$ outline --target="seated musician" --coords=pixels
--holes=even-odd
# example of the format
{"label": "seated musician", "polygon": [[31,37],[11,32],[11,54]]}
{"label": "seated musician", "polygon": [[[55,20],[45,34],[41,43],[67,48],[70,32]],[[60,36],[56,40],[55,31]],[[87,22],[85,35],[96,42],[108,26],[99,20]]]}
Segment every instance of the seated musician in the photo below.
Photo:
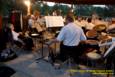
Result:
{"label": "seated musician", "polygon": [[14,41],[20,43],[24,45],[24,43],[21,39],[17,38],[23,33],[20,32],[18,33],[14,31],[14,27],[13,24],[9,24],[9,28],[11,29],[11,33]]}
{"label": "seated musician", "polygon": [[35,19],[34,15],[31,15],[29,19],[28,20],[28,26],[30,31],[32,31],[32,29],[34,25]]}
{"label": "seated musician", "polygon": [[[78,48],[80,48],[78,46],[80,41],[82,40],[86,40],[86,37],[82,29],[78,26],[76,26],[75,22],[74,24],[74,20],[71,16],[67,16],[66,19],[67,25],[64,26],[61,30],[61,31],[57,37],[57,38],[47,43],[50,45],[55,42],[62,42],[62,44],[60,46],[60,53],[61,54],[57,55],[56,59],[63,61],[67,60],[69,58],[67,57],[72,57],[76,63],[79,63],[79,61],[78,57],[80,56],[81,52]],[[55,58],[54,61],[55,63]]]}
{"label": "seated musician", "polygon": [[108,26],[107,31],[110,33],[115,33],[115,18],[112,18],[112,24]]}
{"label": "seated musician", "polygon": [[87,22],[88,22],[86,25],[86,30],[92,30],[95,25],[90,21],[93,19],[89,18],[88,18]]}
{"label": "seated musician", "polygon": [[33,45],[34,47],[32,39],[28,37],[24,37],[22,34],[22,32],[20,32],[18,33],[14,31],[14,26],[11,24],[9,24],[9,28],[11,29],[12,39],[13,37],[14,43],[15,43],[19,46],[22,47],[20,46],[25,46],[27,50],[28,49],[32,49]]}

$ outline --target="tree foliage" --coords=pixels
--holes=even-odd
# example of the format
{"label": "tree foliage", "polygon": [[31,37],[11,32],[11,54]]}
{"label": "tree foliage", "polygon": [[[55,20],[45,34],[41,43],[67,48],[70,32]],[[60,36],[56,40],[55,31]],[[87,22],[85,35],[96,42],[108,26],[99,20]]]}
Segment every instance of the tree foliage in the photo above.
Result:
{"label": "tree foliage", "polygon": [[[94,7],[91,5],[74,5],[73,11],[74,9],[74,14],[80,16],[91,16],[92,13],[95,12],[99,15],[103,17],[111,17],[115,16],[115,5],[106,5],[106,7],[104,8],[98,7]],[[40,11],[42,15],[49,15],[49,14],[51,15],[54,10],[60,10],[63,16],[67,14],[67,13],[70,8],[70,7],[67,6],[69,5],[64,5],[56,3],[54,6],[48,6],[47,3],[44,3],[41,1],[37,2],[36,2],[33,4],[32,4],[31,8],[32,6],[32,11],[37,10],[39,10]],[[5,0],[0,0],[1,5],[0,6],[0,14],[6,15],[11,12],[12,9],[21,10],[25,15],[27,11],[27,8],[24,3],[24,0],[7,0],[3,1]]]}
{"label": "tree foliage", "polygon": [[7,0],[3,1],[5,0],[0,0],[0,4],[1,2],[0,7],[0,14],[3,15],[7,15],[9,12],[13,7],[12,3],[14,2],[11,0]]}

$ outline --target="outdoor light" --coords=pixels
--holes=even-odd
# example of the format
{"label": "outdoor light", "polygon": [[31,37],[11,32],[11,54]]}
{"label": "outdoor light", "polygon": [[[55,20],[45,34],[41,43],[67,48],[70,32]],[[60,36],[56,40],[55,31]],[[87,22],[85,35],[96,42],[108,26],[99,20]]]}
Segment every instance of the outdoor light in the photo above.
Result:
{"label": "outdoor light", "polygon": [[30,0],[25,0],[24,2],[27,7],[27,15],[30,15],[30,4],[31,6]]}

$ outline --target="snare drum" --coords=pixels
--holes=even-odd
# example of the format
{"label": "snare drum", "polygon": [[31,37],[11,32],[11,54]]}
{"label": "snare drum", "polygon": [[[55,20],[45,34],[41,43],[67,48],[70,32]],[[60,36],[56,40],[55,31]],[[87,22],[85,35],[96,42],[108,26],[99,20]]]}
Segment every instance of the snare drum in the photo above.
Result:
{"label": "snare drum", "polygon": [[96,60],[101,58],[101,55],[97,53],[93,52],[90,52],[86,54],[87,57],[91,59]]}
{"label": "snare drum", "polygon": [[38,36],[40,34],[33,33],[35,34],[31,34],[31,36]]}
{"label": "snare drum", "polygon": [[87,31],[86,34],[87,38],[90,39],[95,39],[98,35],[97,31],[93,30],[89,30],[91,31]]}
{"label": "snare drum", "polygon": [[31,36],[31,37],[36,38],[40,35],[36,33],[32,33]]}
{"label": "snare drum", "polygon": [[86,39],[85,44],[94,45],[98,45],[98,41],[96,40],[87,40]]}
{"label": "snare drum", "polygon": [[86,40],[85,42],[84,40],[82,44],[80,44],[81,49],[85,52],[84,53],[92,52],[91,51],[95,50],[99,50],[98,41],[94,40]]}

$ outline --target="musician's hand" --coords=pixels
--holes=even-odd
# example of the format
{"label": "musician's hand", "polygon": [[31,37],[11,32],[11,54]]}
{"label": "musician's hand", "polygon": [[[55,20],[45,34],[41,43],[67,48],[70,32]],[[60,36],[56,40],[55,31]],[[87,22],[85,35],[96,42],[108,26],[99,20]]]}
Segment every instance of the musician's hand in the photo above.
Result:
{"label": "musician's hand", "polygon": [[52,43],[53,42],[49,41],[45,43],[48,45],[51,45]]}
{"label": "musician's hand", "polygon": [[22,35],[24,33],[20,32],[18,33]]}
{"label": "musician's hand", "polygon": [[54,39],[46,43],[47,45],[51,45],[51,44],[59,42],[57,39]]}

